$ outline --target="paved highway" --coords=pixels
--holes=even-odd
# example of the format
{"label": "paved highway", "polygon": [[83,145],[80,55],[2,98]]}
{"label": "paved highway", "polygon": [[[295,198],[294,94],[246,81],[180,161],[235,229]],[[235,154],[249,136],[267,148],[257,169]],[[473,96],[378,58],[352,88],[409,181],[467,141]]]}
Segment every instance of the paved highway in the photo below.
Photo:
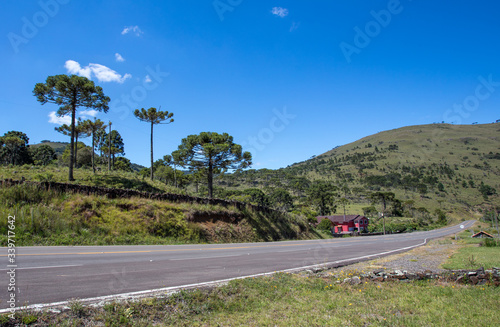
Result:
{"label": "paved highway", "polygon": [[[16,247],[16,257],[15,282],[17,307],[65,301],[76,298],[83,299],[196,284],[324,264],[335,265],[352,259],[359,260],[406,250],[423,244],[428,240],[460,232],[460,226],[455,226],[432,231],[380,236],[318,240],[257,243],[164,246],[85,246],[63,247]],[[8,308],[10,275],[11,269],[8,265],[7,248],[0,248],[0,309]],[[473,225],[474,220],[461,223],[467,228]]]}

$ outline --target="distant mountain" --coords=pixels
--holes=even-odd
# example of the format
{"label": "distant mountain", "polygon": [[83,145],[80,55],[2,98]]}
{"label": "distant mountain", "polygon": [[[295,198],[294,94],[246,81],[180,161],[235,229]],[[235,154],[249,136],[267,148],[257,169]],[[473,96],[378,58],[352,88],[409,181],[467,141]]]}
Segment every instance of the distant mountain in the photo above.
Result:
{"label": "distant mountain", "polygon": [[65,149],[70,143],[66,142],[55,142],[47,140],[44,140],[40,142],[42,143],[36,144],[30,144],[31,149],[32,148],[36,148],[42,145],[47,145],[53,148],[57,155],[62,155]]}

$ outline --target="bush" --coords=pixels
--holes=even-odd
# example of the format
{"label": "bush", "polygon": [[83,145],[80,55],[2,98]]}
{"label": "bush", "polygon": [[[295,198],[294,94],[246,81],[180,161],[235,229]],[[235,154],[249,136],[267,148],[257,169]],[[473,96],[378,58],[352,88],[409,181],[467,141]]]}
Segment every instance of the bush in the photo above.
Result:
{"label": "bush", "polygon": [[330,220],[325,218],[317,225],[317,229],[328,231],[331,231],[332,225],[331,221]]}
{"label": "bush", "polygon": [[493,239],[489,238],[486,238],[481,244],[481,246],[488,247],[500,247],[500,240]]}

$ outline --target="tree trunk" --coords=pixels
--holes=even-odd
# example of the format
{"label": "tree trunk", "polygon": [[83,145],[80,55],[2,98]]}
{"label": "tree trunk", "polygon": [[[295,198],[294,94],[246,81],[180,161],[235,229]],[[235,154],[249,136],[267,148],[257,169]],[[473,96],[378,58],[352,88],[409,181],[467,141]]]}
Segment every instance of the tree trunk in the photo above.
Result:
{"label": "tree trunk", "polygon": [[74,144],[75,128],[75,124],[76,118],[75,120],[76,113],[76,109],[75,105],[73,105],[72,112],[71,134],[70,147],[70,153],[69,174],[69,181],[74,181],[73,173],[74,155]]}
{"label": "tree trunk", "polygon": [[209,198],[213,198],[213,164],[211,158],[209,159],[208,176],[208,192]]}
{"label": "tree trunk", "polygon": [[92,128],[92,166],[93,172],[95,175],[95,124]]}
{"label": "tree trunk", "polygon": [[77,160],[78,144],[78,139],[79,133],[74,133],[76,134],[75,137],[75,141],[74,158],[74,167],[77,168]]}
{"label": "tree trunk", "polygon": [[151,124],[151,149],[150,153],[151,157],[151,163],[150,176],[152,182],[154,177],[153,172],[153,127],[154,125],[152,121]]}
{"label": "tree trunk", "polygon": [[108,143],[108,173],[111,169],[111,125],[112,125],[110,121],[109,126]]}
{"label": "tree trunk", "polygon": [[177,187],[176,172],[176,164],[174,164],[174,182],[176,189]]}

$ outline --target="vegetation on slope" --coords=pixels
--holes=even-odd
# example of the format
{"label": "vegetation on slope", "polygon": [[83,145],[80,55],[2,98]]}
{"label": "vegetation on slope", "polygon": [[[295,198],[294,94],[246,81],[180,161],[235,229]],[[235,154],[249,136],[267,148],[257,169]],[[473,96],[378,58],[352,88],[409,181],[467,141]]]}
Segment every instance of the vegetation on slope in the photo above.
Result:
{"label": "vegetation on slope", "polygon": [[[387,211],[386,216],[404,217],[437,222],[441,213],[445,214],[447,221],[458,221],[468,218],[478,218],[489,212],[498,210],[500,183],[500,151],[499,140],[500,124],[473,125],[469,126],[463,125],[433,124],[427,125],[405,127],[372,135],[350,144],[338,147],[314,158],[279,170],[251,170],[226,176],[218,183],[221,187],[240,190],[250,187],[260,188],[269,193],[278,188],[284,189],[294,196],[296,207],[304,207],[313,200],[308,195],[308,191],[318,181],[329,183],[331,189],[336,189],[335,206],[331,206],[330,212],[343,211],[342,198],[347,200],[346,211],[352,214],[364,214],[376,221],[378,215],[383,209],[381,204],[373,201],[372,194],[378,192],[393,192],[397,201],[393,201]],[[312,207],[316,212],[320,209]]]}
{"label": "vegetation on slope", "polygon": [[[123,244],[158,244],[216,242],[244,242],[307,238],[318,237],[310,229],[305,219],[294,215],[277,212],[265,213],[255,212],[250,209],[239,209],[232,207],[182,203],[175,203],[137,198],[123,199],[109,199],[105,196],[87,196],[79,194],[58,193],[52,190],[43,190],[38,185],[23,184],[14,186],[0,188],[0,213],[2,217],[15,216],[16,246],[35,245],[100,245]],[[0,221],[0,246],[7,246],[7,218]]]}

